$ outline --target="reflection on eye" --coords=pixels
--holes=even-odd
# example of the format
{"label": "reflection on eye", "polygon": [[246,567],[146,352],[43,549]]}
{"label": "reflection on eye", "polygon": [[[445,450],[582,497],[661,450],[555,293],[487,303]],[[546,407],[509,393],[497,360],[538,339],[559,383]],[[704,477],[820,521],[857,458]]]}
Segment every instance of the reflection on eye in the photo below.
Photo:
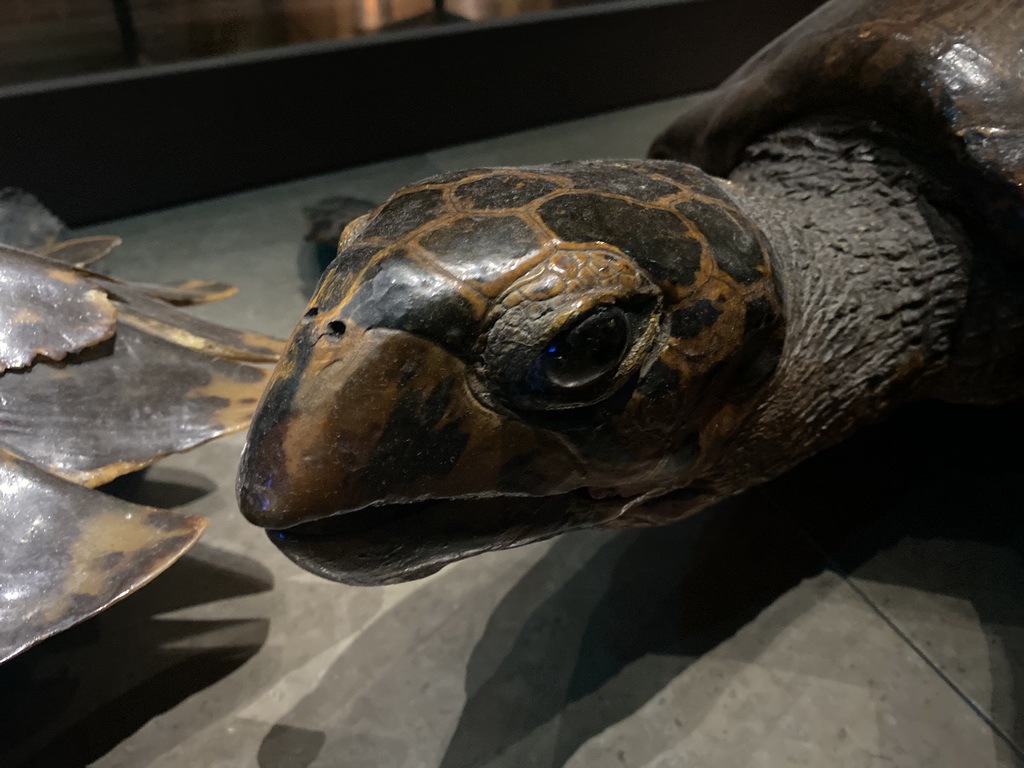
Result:
{"label": "reflection on eye", "polygon": [[614,373],[626,352],[630,338],[630,324],[624,312],[616,306],[602,306],[568,329],[561,332],[538,357],[529,377],[533,389],[546,389],[551,387],[569,389],[587,386],[610,374]]}

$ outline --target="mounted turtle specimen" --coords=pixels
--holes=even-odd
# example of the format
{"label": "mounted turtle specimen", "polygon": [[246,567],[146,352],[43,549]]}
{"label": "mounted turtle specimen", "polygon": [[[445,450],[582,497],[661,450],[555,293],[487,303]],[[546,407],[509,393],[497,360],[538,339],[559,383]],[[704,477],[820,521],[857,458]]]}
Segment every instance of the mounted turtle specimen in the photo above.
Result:
{"label": "mounted turtle specimen", "polygon": [[29,194],[10,189],[0,191],[0,437],[0,662],[99,611],[148,582],[192,546],[206,525],[205,519],[172,510],[158,510],[125,502],[90,488],[146,466],[161,457],[247,427],[269,371],[250,363],[276,361],[282,346],[279,341],[206,323],[172,306],[214,300],[234,293],[232,286],[202,281],[160,286],[125,282],[84,268],[121,242],[115,237],[94,237],[66,240],[65,226]]}
{"label": "mounted turtle specimen", "polygon": [[924,0],[832,1],[772,44],[679,120],[654,144],[654,159],[469,170],[426,179],[350,225],[271,382],[250,431],[237,485],[240,507],[292,560],[325,577],[353,583],[382,583],[427,575],[453,560],[587,526],[632,526],[672,522],[787,469],[910,399],[932,397],[997,404],[1024,393],[1024,13],[1022,0],[965,3]]}

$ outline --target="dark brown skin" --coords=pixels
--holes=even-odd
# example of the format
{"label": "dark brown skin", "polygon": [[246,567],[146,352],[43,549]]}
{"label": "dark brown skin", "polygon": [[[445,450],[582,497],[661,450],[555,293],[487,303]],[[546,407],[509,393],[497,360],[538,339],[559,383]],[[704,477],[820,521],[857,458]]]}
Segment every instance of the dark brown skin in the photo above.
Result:
{"label": "dark brown skin", "polygon": [[[785,470],[909,399],[927,396],[996,403],[1024,392],[1024,285],[1017,243],[1024,218],[1015,167],[1024,153],[1009,117],[1024,115],[1020,78],[978,84],[993,108],[988,155],[963,148],[964,135],[928,123],[930,97],[963,116],[974,98],[948,69],[971,51],[994,54],[992,73],[1024,57],[1000,28],[991,45],[949,27],[949,6],[931,3],[834,3],[750,64],[698,109],[697,126],[718,125],[715,109],[722,109],[722,134],[698,138],[686,117],[655,147],[661,157],[695,157],[730,174],[726,183],[679,162],[602,162],[464,172],[424,181],[350,226],[268,389],[251,431],[239,478],[240,508],[294,560],[320,575],[354,583],[381,583],[424,575],[455,559],[581,527],[656,524],[675,520]],[[917,106],[926,126],[916,135],[897,117],[918,82],[930,91]],[[743,113],[735,94],[756,99],[759,87],[769,95],[752,121],[757,132],[738,136]],[[1021,32],[1023,3],[989,8]],[[893,117],[889,126],[876,121],[887,95]],[[931,76],[926,65],[939,55],[946,68]]]}

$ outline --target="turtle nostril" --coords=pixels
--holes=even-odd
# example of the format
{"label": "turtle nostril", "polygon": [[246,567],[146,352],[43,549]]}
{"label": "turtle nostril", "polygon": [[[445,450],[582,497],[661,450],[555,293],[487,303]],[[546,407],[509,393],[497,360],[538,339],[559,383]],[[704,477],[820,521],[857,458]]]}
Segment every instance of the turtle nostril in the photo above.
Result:
{"label": "turtle nostril", "polygon": [[316,307],[311,307],[303,316],[304,318],[309,319],[316,317],[320,310]]}
{"label": "turtle nostril", "polygon": [[345,322],[338,320],[328,322],[327,327],[328,330],[327,334],[330,338],[337,339],[344,335],[346,329]]}

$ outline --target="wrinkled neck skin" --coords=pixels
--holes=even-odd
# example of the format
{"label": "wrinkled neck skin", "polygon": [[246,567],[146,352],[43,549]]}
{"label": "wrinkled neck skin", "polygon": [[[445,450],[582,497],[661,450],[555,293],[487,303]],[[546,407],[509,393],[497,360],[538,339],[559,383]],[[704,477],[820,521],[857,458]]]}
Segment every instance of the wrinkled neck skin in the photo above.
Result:
{"label": "wrinkled neck skin", "polygon": [[[897,403],[926,395],[945,371],[958,320],[966,301],[971,253],[965,237],[954,219],[941,214],[925,200],[935,182],[891,148],[841,129],[825,132],[810,126],[781,131],[750,147],[745,161],[731,174],[728,187],[740,205],[765,231],[774,251],[773,264],[785,308],[786,332],[782,356],[753,411],[731,440],[714,449],[690,490],[699,489],[686,513],[776,475],[887,413]],[[667,511],[656,503],[625,517],[651,523]]]}

